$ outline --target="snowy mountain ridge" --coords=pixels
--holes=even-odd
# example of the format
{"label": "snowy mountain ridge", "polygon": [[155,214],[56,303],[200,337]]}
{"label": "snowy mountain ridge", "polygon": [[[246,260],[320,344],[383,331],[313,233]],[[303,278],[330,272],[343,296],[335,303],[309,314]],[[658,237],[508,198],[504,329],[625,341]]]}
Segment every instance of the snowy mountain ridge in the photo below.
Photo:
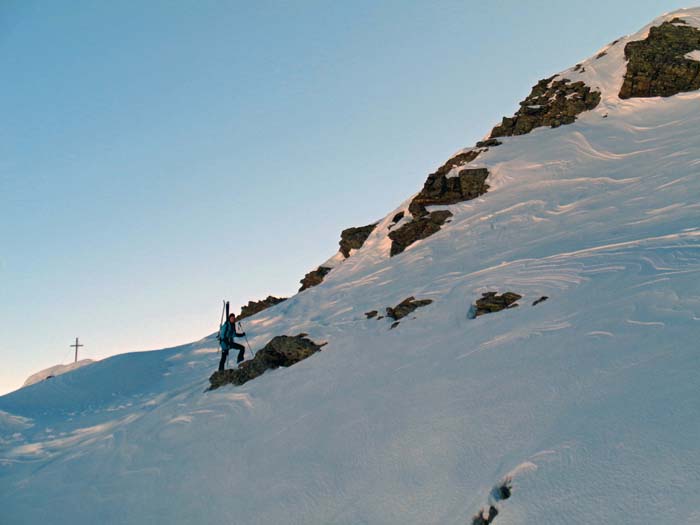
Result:
{"label": "snowy mountain ridge", "polygon": [[24,383],[23,388],[47,379],[51,379],[55,377],[90,364],[94,362],[92,359],[83,359],[82,360],[67,364],[58,364],[35,373],[28,377]]}
{"label": "snowy mountain ridge", "polygon": [[[194,343],[157,351],[119,355],[0,397],[0,523],[238,523],[242,524],[537,523],[699,523],[700,408],[698,400],[700,318],[700,91],[695,89],[668,96],[620,97],[625,81],[633,93],[644,89],[645,48],[640,50],[642,74],[628,75],[630,42],[677,41],[675,26],[685,35],[700,27],[700,7],[672,12],[533,89],[532,99],[551,97],[552,107],[534,103],[500,125],[497,143],[461,150],[428,185],[377,222],[360,247],[333,257],[320,283],[245,320],[252,349],[260,349],[275,336],[305,333],[314,341],[328,343],[321,351],[289,368],[272,369],[244,385],[204,392],[217,361],[217,343],[213,334]],[[488,291],[521,295],[516,307],[468,319],[469,308]],[[382,313],[409,297],[433,300],[395,323]],[[411,224],[420,231],[398,254],[391,233]],[[485,192],[472,193],[472,176],[488,169]],[[564,91],[549,97],[555,83]]]}

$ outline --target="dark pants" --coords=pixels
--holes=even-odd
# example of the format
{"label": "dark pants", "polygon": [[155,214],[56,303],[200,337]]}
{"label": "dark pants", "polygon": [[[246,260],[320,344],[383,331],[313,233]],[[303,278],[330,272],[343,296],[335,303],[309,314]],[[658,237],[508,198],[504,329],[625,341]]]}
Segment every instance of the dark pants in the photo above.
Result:
{"label": "dark pants", "polygon": [[[231,344],[231,348],[237,349],[239,352],[237,358],[237,363],[243,362],[244,358],[245,347],[242,345],[235,342]],[[229,353],[229,349],[223,349],[221,359],[219,365],[219,371],[223,371],[225,366],[226,361]]]}

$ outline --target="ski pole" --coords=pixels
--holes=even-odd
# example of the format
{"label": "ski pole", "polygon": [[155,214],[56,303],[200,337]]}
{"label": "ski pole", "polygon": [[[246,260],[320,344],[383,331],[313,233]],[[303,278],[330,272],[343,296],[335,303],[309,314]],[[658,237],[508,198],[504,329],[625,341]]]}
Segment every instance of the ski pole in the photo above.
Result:
{"label": "ski pole", "polygon": [[[248,340],[247,335],[247,334],[244,336],[250,352],[253,356],[254,358],[255,354],[254,352],[253,352]],[[240,330],[245,333],[243,329],[242,330],[242,325],[240,321],[238,322],[239,330]]]}

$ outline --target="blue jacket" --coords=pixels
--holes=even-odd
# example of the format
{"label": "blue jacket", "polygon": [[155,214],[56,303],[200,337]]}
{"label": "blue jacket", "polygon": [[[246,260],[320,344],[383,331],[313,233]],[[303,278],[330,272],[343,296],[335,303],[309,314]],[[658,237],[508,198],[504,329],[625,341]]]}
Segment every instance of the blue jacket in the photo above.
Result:
{"label": "blue jacket", "polygon": [[222,350],[228,350],[232,348],[232,344],[234,341],[234,337],[242,337],[245,335],[242,333],[238,333],[235,328],[235,325],[233,325],[227,320],[221,327],[219,334],[220,344]]}

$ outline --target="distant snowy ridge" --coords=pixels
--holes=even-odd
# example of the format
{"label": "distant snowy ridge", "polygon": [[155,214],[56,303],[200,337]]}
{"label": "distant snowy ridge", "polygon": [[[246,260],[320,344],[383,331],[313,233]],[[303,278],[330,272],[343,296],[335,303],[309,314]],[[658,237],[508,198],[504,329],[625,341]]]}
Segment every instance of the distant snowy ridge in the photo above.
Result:
{"label": "distant snowy ridge", "polygon": [[24,383],[22,387],[26,387],[44,380],[48,378],[52,378],[94,363],[94,361],[90,359],[84,359],[82,360],[68,364],[58,364],[31,375]]}

